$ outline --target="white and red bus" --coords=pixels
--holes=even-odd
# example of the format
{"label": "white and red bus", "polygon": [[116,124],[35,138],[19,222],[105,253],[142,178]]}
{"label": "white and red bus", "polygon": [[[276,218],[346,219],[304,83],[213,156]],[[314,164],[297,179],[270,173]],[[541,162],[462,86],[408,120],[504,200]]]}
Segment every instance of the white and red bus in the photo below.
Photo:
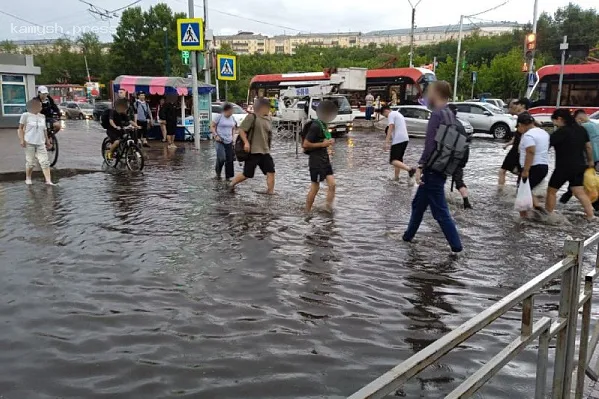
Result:
{"label": "white and red bus", "polygon": [[[391,69],[375,69],[367,71],[366,91],[348,93],[351,105],[364,107],[366,92],[371,92],[374,97],[380,96],[382,103],[395,104],[418,104],[422,98],[428,84],[436,80],[434,72],[426,68],[393,68]],[[254,98],[259,97],[272,98],[279,95],[280,90],[292,87],[312,86],[319,83],[327,83],[331,74],[327,71],[322,72],[257,75],[251,80],[248,95],[248,104],[252,103]]]}
{"label": "white and red bus", "polygon": [[73,84],[47,84],[43,86],[45,86],[48,88],[49,94],[54,100],[57,104],[66,101],[87,102],[87,89],[83,85]]}
{"label": "white and red bus", "polygon": [[[570,65],[564,65],[564,71],[560,107],[568,108],[572,111],[579,109],[584,109],[589,115],[599,110],[599,63],[590,63],[592,64]],[[553,112],[556,108],[559,88],[560,65],[548,65],[538,69],[537,74],[538,81],[533,88],[531,95],[533,106],[530,110],[531,113],[536,115],[545,121]]]}

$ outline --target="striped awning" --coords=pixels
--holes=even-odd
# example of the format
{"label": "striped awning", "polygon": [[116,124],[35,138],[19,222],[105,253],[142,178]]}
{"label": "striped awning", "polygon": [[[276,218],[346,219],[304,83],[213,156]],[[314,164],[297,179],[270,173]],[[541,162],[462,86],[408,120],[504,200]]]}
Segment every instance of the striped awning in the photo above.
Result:
{"label": "striped awning", "polygon": [[[120,75],[113,82],[113,88],[115,92],[120,89],[124,89],[130,93],[142,91],[149,94],[163,95],[168,94],[188,95],[192,93],[192,79],[177,77],[154,77],[140,76]],[[215,90],[215,86],[200,82],[198,82],[198,94],[209,94]]]}

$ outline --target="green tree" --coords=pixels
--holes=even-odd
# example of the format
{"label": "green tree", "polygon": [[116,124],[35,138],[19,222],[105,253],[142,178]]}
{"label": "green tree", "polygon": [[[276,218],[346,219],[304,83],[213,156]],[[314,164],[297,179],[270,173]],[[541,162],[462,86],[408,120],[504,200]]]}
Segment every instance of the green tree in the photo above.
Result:
{"label": "green tree", "polygon": [[13,42],[8,40],[5,40],[0,42],[0,53],[16,53],[18,49],[18,48]]}

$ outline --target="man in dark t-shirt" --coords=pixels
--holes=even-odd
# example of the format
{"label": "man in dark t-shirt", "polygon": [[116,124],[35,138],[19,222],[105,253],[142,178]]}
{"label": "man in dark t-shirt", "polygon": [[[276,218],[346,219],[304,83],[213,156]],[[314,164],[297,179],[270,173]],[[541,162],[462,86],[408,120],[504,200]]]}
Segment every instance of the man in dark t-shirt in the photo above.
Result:
{"label": "man in dark t-shirt", "polygon": [[310,212],[312,208],[315,198],[320,188],[320,182],[327,180],[328,189],[326,207],[328,211],[332,211],[333,202],[335,197],[335,180],[332,167],[329,156],[329,148],[335,143],[328,130],[326,124],[330,122],[337,116],[338,110],[337,106],[333,101],[325,100],[320,102],[317,108],[317,113],[318,119],[311,122],[304,140],[303,145],[304,150],[309,156],[309,165],[311,180],[311,184],[306,203],[306,212]]}
{"label": "man in dark t-shirt", "polygon": [[177,99],[176,95],[169,94],[167,96],[165,105],[161,107],[160,112],[159,119],[165,126],[167,134],[168,148],[171,149],[176,149],[177,147],[174,143],[177,126],[177,122],[178,116],[177,109],[175,103],[176,99]]}

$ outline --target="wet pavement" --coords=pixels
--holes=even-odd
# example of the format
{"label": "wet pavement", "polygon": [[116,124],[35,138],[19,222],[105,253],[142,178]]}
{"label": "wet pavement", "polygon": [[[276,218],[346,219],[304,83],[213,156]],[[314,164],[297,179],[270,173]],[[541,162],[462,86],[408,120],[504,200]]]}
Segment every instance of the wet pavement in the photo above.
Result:
{"label": "wet pavement", "polygon": [[[514,222],[513,187],[498,195],[495,176],[504,154],[500,143],[476,139],[465,177],[475,209],[466,213],[452,199],[452,207],[467,253],[452,260],[439,228],[428,213],[414,245],[405,244],[399,239],[407,224],[414,187],[392,181],[381,133],[357,133],[336,142],[333,163],[337,179],[337,206],[333,216],[323,212],[324,192],[317,199],[317,211],[307,218],[302,212],[309,181],[306,155],[296,153],[292,142],[275,141],[274,157],[277,170],[277,196],[264,196],[265,180],[261,177],[242,185],[232,195],[222,183],[213,181],[214,150],[205,142],[199,154],[189,144],[170,152],[155,142],[143,174],[109,171],[58,179],[59,187],[49,188],[37,182],[30,189],[21,182],[1,183],[0,201],[0,397],[8,399],[63,398],[343,398],[479,312],[560,259],[565,237],[589,235],[598,226],[585,224],[575,201],[566,209],[566,221],[559,225]],[[450,391],[519,334],[519,316],[517,308],[406,385],[398,394],[408,398],[439,398]],[[534,348],[523,353],[477,394],[478,398],[530,398],[534,389],[536,354]],[[536,313],[555,316],[556,283],[535,299]],[[96,126],[73,120],[72,131],[103,137]],[[422,149],[422,140],[413,139],[407,151],[406,160],[415,164]]]}

